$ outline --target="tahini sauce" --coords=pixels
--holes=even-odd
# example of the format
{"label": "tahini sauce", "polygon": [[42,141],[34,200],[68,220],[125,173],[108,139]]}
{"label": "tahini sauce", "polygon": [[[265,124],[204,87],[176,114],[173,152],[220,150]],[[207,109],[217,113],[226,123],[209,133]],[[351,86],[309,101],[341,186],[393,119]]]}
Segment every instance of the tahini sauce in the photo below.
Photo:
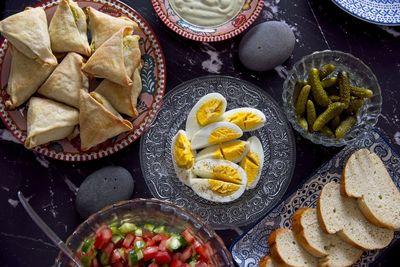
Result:
{"label": "tahini sauce", "polygon": [[240,11],[243,6],[245,0],[169,0],[172,7],[179,16],[185,20],[195,25],[200,26],[204,26],[208,27],[215,26],[219,25],[229,20],[235,16]]}

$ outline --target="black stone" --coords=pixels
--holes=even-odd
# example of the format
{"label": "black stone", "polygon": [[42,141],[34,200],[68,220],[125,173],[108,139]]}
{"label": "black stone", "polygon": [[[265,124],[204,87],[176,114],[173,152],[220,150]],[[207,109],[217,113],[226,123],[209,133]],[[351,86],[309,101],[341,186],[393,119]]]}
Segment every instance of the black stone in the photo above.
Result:
{"label": "black stone", "polygon": [[79,214],[84,218],[85,218],[107,206],[123,200],[128,200],[132,195],[134,187],[134,181],[130,173],[124,168],[116,166],[110,166],[98,170],[89,175],[83,182],[80,187],[76,199],[76,208]]}

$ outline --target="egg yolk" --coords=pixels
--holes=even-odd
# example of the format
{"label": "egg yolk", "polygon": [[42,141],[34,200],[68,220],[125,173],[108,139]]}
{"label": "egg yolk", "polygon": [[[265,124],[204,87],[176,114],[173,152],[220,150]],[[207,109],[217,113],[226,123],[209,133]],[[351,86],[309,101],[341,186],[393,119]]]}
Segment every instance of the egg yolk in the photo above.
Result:
{"label": "egg yolk", "polygon": [[209,181],[210,189],[214,192],[218,194],[223,196],[227,196],[231,195],[235,192],[240,188],[240,185],[229,183],[224,182],[210,179],[207,181]]}
{"label": "egg yolk", "polygon": [[222,153],[225,160],[233,161],[239,158],[246,150],[246,142],[239,140],[228,143],[224,143],[220,145],[220,147],[221,153]]}
{"label": "egg yolk", "polygon": [[220,127],[221,128],[217,128],[212,131],[208,139],[208,143],[213,145],[214,144],[218,144],[233,140],[238,138],[242,135],[241,134],[233,130],[228,128],[224,128]]}
{"label": "egg yolk", "polygon": [[177,165],[181,168],[188,169],[192,167],[194,163],[194,157],[191,149],[191,145],[189,141],[184,134],[180,133],[176,140],[176,142],[174,148],[174,157]]}
{"label": "egg yolk", "polygon": [[241,179],[240,175],[236,169],[232,167],[224,165],[216,165],[212,170],[212,177],[213,179],[236,184],[241,184],[242,179]]}
{"label": "egg yolk", "polygon": [[201,126],[205,126],[209,124],[217,121],[221,116],[223,112],[223,103],[221,100],[217,99],[212,99],[210,100],[205,102],[201,105],[196,114],[197,121]]}
{"label": "egg yolk", "polygon": [[254,113],[248,112],[237,112],[226,118],[227,121],[235,124],[241,128],[243,130],[250,130],[257,127],[261,124],[263,123],[262,119]]}
{"label": "egg yolk", "polygon": [[243,160],[241,161],[240,166],[243,168],[247,175],[247,185],[252,185],[255,180],[259,172],[260,162],[258,155],[252,152],[249,152]]}

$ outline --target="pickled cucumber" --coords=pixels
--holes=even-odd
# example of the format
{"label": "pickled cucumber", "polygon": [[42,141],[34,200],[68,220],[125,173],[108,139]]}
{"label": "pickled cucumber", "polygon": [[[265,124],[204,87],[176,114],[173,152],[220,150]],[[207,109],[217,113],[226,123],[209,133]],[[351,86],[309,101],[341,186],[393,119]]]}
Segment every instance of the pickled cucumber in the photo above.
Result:
{"label": "pickled cucumber", "polygon": [[329,78],[328,78],[321,80],[321,85],[324,87],[322,88],[327,88],[335,86],[337,83],[337,78],[335,77],[331,77]]}
{"label": "pickled cucumber", "polygon": [[309,72],[308,82],[311,87],[311,91],[317,104],[321,106],[326,107],[331,103],[331,101],[328,96],[321,84],[320,78],[319,77],[319,73],[318,69],[314,68],[311,68]]}
{"label": "pickled cucumber", "polygon": [[339,96],[335,95],[330,95],[329,97],[332,102],[339,102],[341,99]]}
{"label": "pickled cucumber", "polygon": [[336,128],[335,133],[336,138],[338,139],[343,138],[350,129],[354,126],[357,121],[357,120],[354,116],[350,116],[348,117],[340,123],[340,125]]}
{"label": "pickled cucumber", "polygon": [[331,121],[331,127],[332,129],[336,129],[341,122],[340,117],[341,116],[335,116]]}
{"label": "pickled cucumber", "polygon": [[345,104],[345,109],[347,109],[349,105],[350,101],[350,90],[351,92],[350,84],[350,80],[348,75],[347,72],[343,71],[338,74],[338,79],[339,93],[341,102]]}
{"label": "pickled cucumber", "polygon": [[351,89],[351,95],[362,98],[371,98],[373,95],[373,91],[369,89],[361,87],[352,86]]}
{"label": "pickled cucumber", "polygon": [[300,117],[298,120],[300,127],[307,131],[308,129],[308,125],[307,121],[304,117]]}
{"label": "pickled cucumber", "polygon": [[351,98],[349,105],[349,106],[346,110],[346,112],[352,114],[356,114],[360,108],[361,108],[364,103],[364,99],[355,98]]}
{"label": "pickled cucumber", "polygon": [[300,93],[302,88],[306,85],[307,85],[307,81],[303,80],[299,80],[301,81],[297,81],[294,87],[293,96],[294,104],[295,104]]}
{"label": "pickled cucumber", "polygon": [[340,102],[335,102],[331,104],[330,104],[324,112],[318,116],[313,125],[313,130],[316,131],[320,131],[322,128],[324,126],[331,120],[336,116],[340,115],[341,113],[345,108],[345,104]]}
{"label": "pickled cucumber", "polygon": [[310,91],[311,88],[310,85],[305,85],[300,92],[300,93],[297,100],[295,108],[296,113],[298,116],[302,116],[304,114],[306,107],[307,101]]}
{"label": "pickled cucumber", "polygon": [[321,80],[328,76],[330,74],[335,70],[335,66],[332,64],[325,64],[327,65],[323,65],[320,69],[319,72],[319,76]]}
{"label": "pickled cucumber", "polygon": [[327,126],[325,126],[320,129],[320,133],[321,133],[326,136],[330,138],[334,138],[335,136],[335,135],[331,129]]}
{"label": "pickled cucumber", "polygon": [[316,111],[314,104],[311,100],[308,100],[307,103],[307,121],[309,126],[309,130],[313,132],[312,127],[315,121],[317,116]]}

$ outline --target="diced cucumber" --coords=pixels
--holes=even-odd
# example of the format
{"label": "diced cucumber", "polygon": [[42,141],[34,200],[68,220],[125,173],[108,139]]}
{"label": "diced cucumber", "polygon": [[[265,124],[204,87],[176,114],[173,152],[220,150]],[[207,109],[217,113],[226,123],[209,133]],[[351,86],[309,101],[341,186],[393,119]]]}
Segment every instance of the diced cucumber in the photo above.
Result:
{"label": "diced cucumber", "polygon": [[81,249],[83,253],[87,253],[93,245],[95,240],[93,239],[86,239],[83,244]]}
{"label": "diced cucumber", "polygon": [[179,240],[180,243],[182,247],[188,246],[186,245],[188,244],[182,235],[174,233],[173,234],[172,232],[171,237],[174,237]]}
{"label": "diced cucumber", "polygon": [[197,262],[197,260],[192,258],[190,262],[189,263],[190,267],[195,267]]}
{"label": "diced cucumber", "polygon": [[112,240],[113,243],[115,244],[119,242],[121,240],[125,238],[121,235],[119,234],[115,234],[117,235],[113,235]]}
{"label": "diced cucumber", "polygon": [[163,233],[167,232],[166,231],[166,227],[164,226],[159,226],[155,228],[154,228],[153,232],[158,234]]}
{"label": "diced cucumber", "polygon": [[122,234],[120,230],[119,230],[117,226],[112,226],[108,227],[111,229],[113,235],[121,235]]}
{"label": "diced cucumber", "polygon": [[144,228],[150,231],[153,231],[155,227],[153,224],[146,224],[148,223],[144,224]]}
{"label": "diced cucumber", "polygon": [[142,250],[136,250],[137,258],[140,260],[144,258],[144,255]]}
{"label": "diced cucumber", "polygon": [[131,250],[130,252],[129,250],[128,258],[129,266],[132,266],[142,259],[144,256],[142,251],[140,250],[134,251],[136,250]]}
{"label": "diced cucumber", "polygon": [[143,232],[141,228],[137,228],[134,233],[136,237],[137,236],[143,236]]}
{"label": "diced cucumber", "polygon": [[172,252],[173,251],[179,249],[181,247],[181,243],[177,237],[173,236],[171,236],[166,242],[166,246],[168,250]]}
{"label": "diced cucumber", "polygon": [[81,262],[84,267],[90,267],[91,262],[92,258],[93,257],[85,255],[81,257]]}
{"label": "diced cucumber", "polygon": [[134,248],[137,249],[141,249],[145,247],[145,242],[142,240],[138,240],[134,242]]}
{"label": "diced cucumber", "polygon": [[119,254],[122,258],[125,262],[126,260],[126,254],[124,249],[122,248],[118,248],[117,250]]}
{"label": "diced cucumber", "polygon": [[135,224],[126,222],[127,223],[124,223],[118,228],[119,230],[122,234],[126,234],[134,231],[138,228],[137,227]]}
{"label": "diced cucumber", "polygon": [[109,259],[108,255],[104,252],[102,251],[101,250],[99,259],[102,266],[109,264]]}

